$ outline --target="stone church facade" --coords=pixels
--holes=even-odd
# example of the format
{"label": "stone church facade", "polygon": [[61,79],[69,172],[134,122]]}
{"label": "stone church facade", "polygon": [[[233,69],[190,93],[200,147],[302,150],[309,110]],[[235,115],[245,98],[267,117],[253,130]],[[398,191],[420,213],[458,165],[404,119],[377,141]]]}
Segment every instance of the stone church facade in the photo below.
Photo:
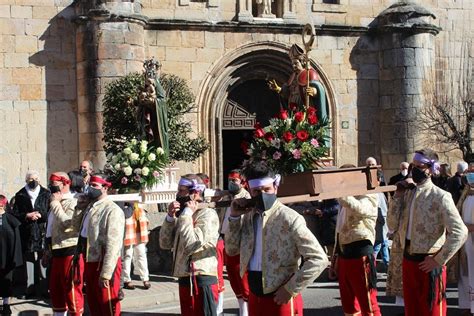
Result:
{"label": "stone church facade", "polygon": [[[0,190],[12,195],[22,184],[27,169],[39,169],[45,184],[47,174],[57,170],[72,170],[83,159],[90,159],[101,168],[105,158],[102,148],[102,101],[107,83],[130,72],[142,71],[143,59],[154,57],[161,61],[163,72],[175,74],[187,80],[196,97],[196,111],[189,118],[196,130],[209,140],[211,148],[195,165],[180,165],[182,173],[199,170],[208,173],[215,184],[222,184],[227,163],[236,157],[242,135],[250,135],[255,120],[265,120],[279,107],[278,100],[266,86],[266,80],[274,78],[280,84],[286,81],[292,71],[287,49],[294,43],[301,44],[301,32],[304,24],[311,23],[318,34],[310,55],[312,65],[319,73],[326,91],[332,125],[330,153],[336,165],[347,163],[361,164],[369,155],[378,158],[388,175],[393,174],[401,161],[408,160],[415,149],[423,145],[423,136],[416,125],[420,110],[426,103],[433,90],[449,80],[446,76],[459,70],[466,52],[473,58],[474,0],[421,0],[412,2],[387,0],[199,0],[0,0],[0,149]],[[442,158],[452,163],[460,157],[454,152]]]}

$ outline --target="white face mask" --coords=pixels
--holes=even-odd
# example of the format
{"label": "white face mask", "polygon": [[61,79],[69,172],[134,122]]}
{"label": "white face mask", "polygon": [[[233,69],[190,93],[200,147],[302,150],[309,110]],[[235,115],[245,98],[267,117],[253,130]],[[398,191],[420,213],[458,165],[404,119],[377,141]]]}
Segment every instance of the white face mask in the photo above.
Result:
{"label": "white face mask", "polygon": [[400,172],[403,177],[404,175],[404,177],[408,175],[408,170],[406,169],[402,170],[400,171],[402,172]]}

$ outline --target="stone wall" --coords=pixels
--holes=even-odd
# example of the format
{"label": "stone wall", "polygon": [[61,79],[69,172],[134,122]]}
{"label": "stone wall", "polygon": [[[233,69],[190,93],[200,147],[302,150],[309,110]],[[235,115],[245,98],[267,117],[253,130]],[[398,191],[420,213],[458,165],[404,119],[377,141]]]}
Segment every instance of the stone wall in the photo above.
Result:
{"label": "stone wall", "polygon": [[0,133],[1,137],[0,152],[0,191],[5,191],[10,198],[24,183],[24,176],[28,169],[40,170],[42,183],[46,183],[47,171],[68,170],[78,165],[78,150],[77,115],[75,62],[75,28],[71,21],[75,14],[70,5],[73,1],[55,0],[5,0],[0,2]]}

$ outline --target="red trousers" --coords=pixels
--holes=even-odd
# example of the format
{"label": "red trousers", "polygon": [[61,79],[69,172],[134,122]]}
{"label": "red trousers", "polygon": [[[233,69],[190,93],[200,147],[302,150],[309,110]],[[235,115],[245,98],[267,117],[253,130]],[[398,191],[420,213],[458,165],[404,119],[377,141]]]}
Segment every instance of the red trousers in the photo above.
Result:
{"label": "red trousers", "polygon": [[377,289],[369,289],[369,283],[370,269],[368,260],[374,260],[372,256],[364,256],[364,257],[352,259],[338,257],[338,276],[342,307],[345,314],[354,315],[372,315],[376,316],[381,315],[377,300]]}
{"label": "red trousers", "polygon": [[247,271],[242,279],[240,276],[240,255],[233,256],[229,256],[225,252],[225,261],[228,277],[232,288],[237,298],[241,298],[247,302],[249,298],[249,288],[247,276]]}
{"label": "red trousers", "polygon": [[[420,270],[419,267],[420,262],[403,259],[402,269],[403,287],[403,293],[405,305],[405,316],[421,316],[442,315],[446,315],[447,312],[446,297],[439,301],[440,293],[440,282],[435,282],[435,293],[433,305],[433,309],[431,311],[428,301],[429,293],[430,275]],[[446,268],[444,265],[441,277],[443,290],[446,289]]]}
{"label": "red trousers", "polygon": [[[204,316],[203,300],[204,300],[203,291],[201,287],[198,287],[198,291],[191,295],[191,287],[187,286],[179,285],[179,291],[181,314],[183,316]],[[216,304],[218,300],[218,284],[210,285],[214,298]]]}
{"label": "red trousers", "polygon": [[59,257],[52,257],[49,283],[49,287],[52,306],[53,311],[58,312],[68,311],[68,315],[80,315],[83,313],[84,301],[82,290],[83,282],[82,277],[84,266],[82,255],[81,255],[78,262],[79,266],[79,275],[77,276],[80,282],[75,283],[72,274],[71,276],[72,268],[72,262],[73,256]]}
{"label": "red trousers", "polygon": [[223,274],[224,262],[224,241],[221,237],[219,239],[216,246],[217,258],[218,264],[217,269],[218,287],[218,291],[219,293],[224,292],[225,287]]}
{"label": "red trousers", "polygon": [[274,302],[274,297],[272,296],[259,297],[250,292],[249,296],[248,309],[249,315],[254,316],[266,316],[270,315],[275,316],[291,316],[296,315],[303,316],[303,302],[301,294],[299,294],[291,300],[287,304],[279,305]]}
{"label": "red trousers", "polygon": [[119,257],[116,268],[109,283],[109,288],[103,288],[99,286],[101,268],[102,266],[102,262],[86,262],[84,272],[84,280],[87,286],[87,300],[89,307],[91,316],[119,316],[121,313],[121,306],[118,298],[118,294],[120,287],[120,279],[122,267],[121,264],[121,259]]}

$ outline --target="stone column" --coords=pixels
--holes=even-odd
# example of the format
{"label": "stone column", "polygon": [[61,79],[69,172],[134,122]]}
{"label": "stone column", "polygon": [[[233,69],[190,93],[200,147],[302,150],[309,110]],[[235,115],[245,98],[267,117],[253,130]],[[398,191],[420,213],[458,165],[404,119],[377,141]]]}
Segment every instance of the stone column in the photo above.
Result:
{"label": "stone column", "polygon": [[436,18],[433,14],[421,6],[404,2],[395,4],[384,11],[377,17],[374,30],[378,33],[380,42],[379,65],[379,98],[381,141],[381,162],[385,170],[397,170],[401,161],[410,161],[415,150],[423,145],[420,141],[422,134],[417,128],[418,110],[424,106],[429,100],[428,96],[434,84],[434,65],[435,61],[434,40],[440,29],[431,23],[431,19]]}
{"label": "stone column", "polygon": [[252,0],[239,0],[239,6],[238,11],[239,9],[238,16],[238,20],[241,21],[247,22],[251,22],[253,21],[252,8]]}
{"label": "stone column", "polygon": [[103,150],[102,115],[102,101],[107,83],[112,81],[131,72],[141,71],[144,58],[144,23],[139,16],[141,8],[136,1],[96,1],[82,0],[77,3],[76,8],[79,23],[76,36],[77,68],[78,109],[78,126],[80,159],[88,159],[93,161],[97,168],[102,168],[105,162],[105,154]]}

